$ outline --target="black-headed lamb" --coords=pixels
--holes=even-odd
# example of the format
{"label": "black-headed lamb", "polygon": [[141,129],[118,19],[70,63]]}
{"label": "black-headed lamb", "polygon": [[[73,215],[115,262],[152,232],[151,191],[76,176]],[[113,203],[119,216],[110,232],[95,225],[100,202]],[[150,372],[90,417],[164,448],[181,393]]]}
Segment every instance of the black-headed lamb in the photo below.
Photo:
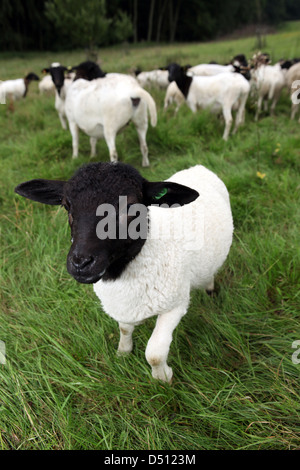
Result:
{"label": "black-headed lamb", "polygon": [[157,316],[157,322],[146,349],[146,359],[151,366],[153,378],[171,382],[172,369],[166,364],[174,330],[188,309],[191,288],[202,288],[212,292],[214,288],[214,276],[225,261],[232,243],[233,225],[229,196],[224,183],[211,171],[200,165],[178,172],[166,181],[152,182],[145,179],[131,166],[116,162],[89,164],[79,169],[69,181],[33,180],[21,184],[14,190],[22,196],[46,204],[64,206],[68,213],[71,228],[72,244],[67,257],[67,271],[80,283],[94,283],[94,291],[99,298],[105,312],[119,323],[120,337],[118,349],[119,353],[128,353],[133,349],[132,334],[135,327],[149,317]]}
{"label": "black-headed lamb", "polygon": [[67,131],[67,125],[65,109],[65,101],[68,88],[76,79],[82,78],[89,81],[106,75],[96,63],[89,61],[85,61],[76,66],[70,67],[63,66],[58,62],[51,63],[51,66],[43,69],[43,73],[49,73],[55,88],[55,108],[57,112],[63,129]]}

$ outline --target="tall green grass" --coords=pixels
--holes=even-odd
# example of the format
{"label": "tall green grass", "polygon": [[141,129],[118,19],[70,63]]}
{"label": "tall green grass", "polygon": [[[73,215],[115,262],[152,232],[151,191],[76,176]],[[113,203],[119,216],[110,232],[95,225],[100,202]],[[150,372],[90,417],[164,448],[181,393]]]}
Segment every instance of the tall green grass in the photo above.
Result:
{"label": "tall green grass", "polygon": [[[255,124],[253,104],[248,104],[245,126],[226,143],[222,140],[223,122],[205,111],[194,115],[184,106],[175,117],[173,108],[163,112],[163,91],[152,90],[158,109],[158,126],[149,129],[147,137],[151,166],[143,169],[135,128],[131,124],[116,138],[120,160],[134,165],[149,180],[166,178],[176,171],[200,163],[215,171],[225,182],[230,192],[235,228],[234,242],[228,259],[217,277],[218,295],[211,298],[201,291],[193,291],[189,310],[175,332],[169,358],[175,374],[171,385],[155,381],[143,354],[156,319],[151,319],[134,332],[134,352],[126,358],[117,356],[118,332],[117,324],[103,313],[91,287],[78,284],[66,273],[65,262],[71,236],[63,209],[44,206],[23,199],[14,194],[14,186],[30,178],[69,178],[80,165],[89,161],[89,141],[86,135],[80,134],[80,157],[76,160],[71,160],[71,135],[62,130],[55,110],[53,96],[39,96],[36,83],[31,85],[27,98],[15,104],[14,114],[4,105],[0,106],[1,211],[0,338],[6,345],[7,364],[0,366],[0,449],[89,449],[130,450],[273,449],[298,449],[300,445],[299,404],[300,400],[300,364],[292,363],[293,341],[300,340],[299,317],[299,171],[300,142],[299,123],[289,121],[290,103],[286,91],[281,97],[275,118],[265,115]],[[103,69],[124,72],[137,65],[149,69],[173,60],[183,63],[196,63],[212,60],[227,61],[233,54],[243,52],[249,56],[253,51],[255,37],[242,40],[196,44],[135,47],[127,46],[100,50]],[[68,65],[85,59],[83,51],[67,53],[26,54],[14,57],[0,56],[2,79],[21,76],[31,70],[37,72],[55,59]],[[267,38],[267,47],[276,59],[300,54],[300,35],[295,25]],[[99,141],[97,160],[108,161],[108,151],[104,141]],[[257,176],[257,171],[266,176],[262,179]]]}

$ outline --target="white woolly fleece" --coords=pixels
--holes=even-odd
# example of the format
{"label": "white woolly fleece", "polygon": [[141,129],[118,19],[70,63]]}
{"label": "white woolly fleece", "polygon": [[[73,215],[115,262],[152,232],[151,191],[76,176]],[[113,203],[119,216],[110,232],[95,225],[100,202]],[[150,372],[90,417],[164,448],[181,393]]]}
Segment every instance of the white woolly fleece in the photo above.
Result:
{"label": "white woolly fleece", "polygon": [[0,86],[1,88],[1,93],[15,100],[21,99],[24,95],[26,88],[25,83],[23,78],[19,78],[21,79],[9,80],[1,82]]}

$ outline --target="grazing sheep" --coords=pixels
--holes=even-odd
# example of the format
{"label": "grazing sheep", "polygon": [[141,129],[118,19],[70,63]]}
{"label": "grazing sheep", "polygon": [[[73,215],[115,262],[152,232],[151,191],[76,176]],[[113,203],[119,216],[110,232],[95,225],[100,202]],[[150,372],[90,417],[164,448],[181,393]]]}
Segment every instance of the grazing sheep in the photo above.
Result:
{"label": "grazing sheep", "polygon": [[64,206],[68,212],[71,227],[72,243],[67,259],[67,271],[80,283],[94,283],[94,291],[101,301],[104,311],[119,323],[120,332],[119,353],[129,353],[132,349],[132,334],[135,326],[153,316],[157,316],[157,322],[146,349],[146,359],[151,366],[153,378],[170,382],[173,374],[167,362],[173,332],[188,309],[191,289],[196,287],[212,291],[214,287],[214,277],[226,259],[232,242],[233,224],[228,192],[223,182],[211,171],[200,165],[178,172],[166,181],[150,182],[142,177],[133,167],[120,163],[94,163],[79,169],[69,181],[33,180],[20,184],[15,190],[20,195],[41,203]]}
{"label": "grazing sheep", "polygon": [[178,87],[184,95],[188,107],[195,113],[198,108],[209,109],[213,112],[217,112],[222,111],[225,121],[225,127],[223,135],[224,140],[228,139],[229,134],[232,123],[232,110],[237,109],[235,125],[233,133],[235,133],[240,125],[244,122],[245,106],[249,94],[250,88],[249,82],[239,73],[225,73],[212,76],[189,76],[185,73],[184,69],[177,64],[171,64],[168,66],[169,74],[169,82],[175,81]]}
{"label": "grazing sheep", "polygon": [[55,86],[52,79],[51,75],[45,75],[41,81],[39,82],[39,86],[38,84],[40,94],[46,93],[48,92],[55,91]]}
{"label": "grazing sheep", "polygon": [[149,166],[146,138],[148,126],[148,110],[149,110],[152,126],[156,125],[157,120],[156,105],[150,94],[140,86],[134,78],[128,75],[110,73],[104,77],[88,82],[79,78],[69,87],[65,103],[65,109],[69,124],[70,131],[72,135],[73,158],[78,157],[79,135],[79,129],[90,136],[91,156],[95,156],[97,139],[104,137],[108,147],[111,161],[117,160],[118,156],[115,143],[117,133],[131,121],[135,124],[138,134],[142,156],[142,166]]}
{"label": "grazing sheep", "polygon": [[256,54],[252,60],[254,67],[251,71],[251,80],[252,84],[256,90],[258,95],[257,102],[257,106],[255,118],[256,122],[258,120],[263,101],[265,102],[264,105],[265,111],[267,111],[268,105],[268,100],[272,101],[270,109],[270,115],[274,115],[275,108],[281,94],[281,92],[285,85],[285,75],[281,68],[280,64],[270,65],[270,58],[268,54]]}
{"label": "grazing sheep", "polygon": [[234,68],[232,64],[227,65],[213,64],[200,64],[195,66],[191,67],[187,70],[187,74],[191,76],[211,76],[222,73],[230,73],[234,72]]}
{"label": "grazing sheep", "polygon": [[[198,76],[196,75],[205,76],[209,76],[216,75],[220,73],[229,73],[240,72],[248,81],[251,78],[248,65],[246,58],[243,54],[240,54],[235,56],[232,60],[231,64],[225,65],[225,66],[212,62],[208,64],[202,64],[192,67],[189,65],[184,66],[183,69],[188,76]],[[176,104],[175,113],[177,113],[180,107],[185,101],[184,95],[182,93],[175,82],[171,82],[168,87],[166,93],[164,103],[164,110],[166,110],[170,104],[174,103]]]}
{"label": "grazing sheep", "polygon": [[[286,82],[291,98],[292,104],[291,115],[291,119],[294,119],[297,112],[300,108],[299,103],[300,105],[300,64],[299,62],[295,62],[289,69],[286,74]],[[299,117],[299,121],[300,123],[300,119]]]}
{"label": "grazing sheep", "polygon": [[139,84],[144,88],[144,87],[148,87],[155,86],[161,89],[165,89],[167,88],[169,84],[168,77],[168,72],[167,70],[159,69],[154,69],[156,70],[142,72],[138,71],[136,71],[136,78]]}
{"label": "grazing sheep", "polygon": [[28,90],[29,84],[33,81],[38,81],[39,77],[34,73],[31,72],[24,78],[2,81],[0,84],[0,96],[6,98],[10,99],[10,109],[13,110],[13,102],[22,98],[22,97],[26,97]]}
{"label": "grazing sheep", "polygon": [[214,62],[210,62],[209,64],[200,64],[193,67],[189,66],[187,71],[187,75],[194,76],[210,76],[215,75],[221,73],[232,73],[236,71],[238,66],[240,72],[243,70],[248,69],[248,63],[246,58],[244,54],[239,54],[234,56],[230,63],[225,65],[218,64]]}

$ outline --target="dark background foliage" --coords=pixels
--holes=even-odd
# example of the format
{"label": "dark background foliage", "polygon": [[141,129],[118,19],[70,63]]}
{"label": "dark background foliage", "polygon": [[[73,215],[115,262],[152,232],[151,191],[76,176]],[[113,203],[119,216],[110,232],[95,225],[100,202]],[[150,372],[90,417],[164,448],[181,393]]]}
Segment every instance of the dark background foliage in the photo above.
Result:
{"label": "dark background foliage", "polygon": [[135,0],[76,0],[0,0],[0,51],[51,50],[64,50],[76,47],[92,47],[119,43],[125,41],[137,43],[142,41],[161,42],[183,41],[184,42],[214,39],[251,25],[255,28],[262,25],[279,25],[282,21],[300,19],[300,0],[249,0],[245,1],[235,0],[145,0],[141,1]]}

